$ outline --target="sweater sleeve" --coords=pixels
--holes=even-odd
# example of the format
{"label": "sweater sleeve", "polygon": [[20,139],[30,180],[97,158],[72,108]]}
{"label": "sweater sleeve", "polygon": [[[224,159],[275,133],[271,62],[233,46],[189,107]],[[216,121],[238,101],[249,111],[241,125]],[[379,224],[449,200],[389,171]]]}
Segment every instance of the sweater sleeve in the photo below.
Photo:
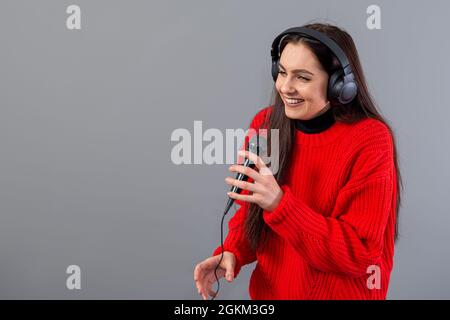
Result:
{"label": "sweater sleeve", "polygon": [[281,185],[284,194],[279,204],[272,212],[264,211],[263,218],[271,229],[289,242],[298,253],[313,267],[324,272],[330,272],[342,274],[348,276],[358,277],[366,274],[368,266],[378,264],[381,257],[383,246],[383,237],[394,197],[394,168],[392,143],[388,135],[374,141],[367,141],[366,146],[361,149],[353,165],[351,177],[338,193],[331,215],[327,217],[313,209],[299,197],[295,196],[289,186]]}
{"label": "sweater sleeve", "polygon": [[[236,259],[235,274],[235,278],[239,273],[241,268],[245,265],[254,262],[256,259],[256,255],[255,250],[252,250],[250,244],[245,235],[245,221],[248,210],[248,205],[244,202],[236,199],[235,202],[240,205],[240,207],[229,221],[228,224],[228,233],[223,245],[224,245],[224,251],[228,251],[233,253]],[[250,129],[257,129],[261,127],[266,117],[270,111],[270,107],[266,107],[256,114],[252,120],[249,126]],[[220,244],[213,252],[213,256],[218,255],[222,253],[222,247]],[[245,149],[249,140],[248,134],[244,142],[244,146],[240,149]],[[248,190],[242,190],[241,194],[249,194]],[[243,157],[239,157],[238,163],[243,163]],[[248,178],[248,182],[252,183],[254,179]]]}

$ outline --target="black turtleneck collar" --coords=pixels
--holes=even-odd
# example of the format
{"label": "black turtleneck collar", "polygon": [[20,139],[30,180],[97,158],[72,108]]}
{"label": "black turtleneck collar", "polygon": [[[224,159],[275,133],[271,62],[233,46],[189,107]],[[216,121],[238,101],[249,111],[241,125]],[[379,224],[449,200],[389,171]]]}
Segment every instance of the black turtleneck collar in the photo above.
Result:
{"label": "black turtleneck collar", "polygon": [[294,120],[295,128],[305,133],[318,133],[324,131],[330,127],[335,123],[332,112],[331,107],[329,107],[328,110],[318,116],[308,120],[304,120],[296,119]]}

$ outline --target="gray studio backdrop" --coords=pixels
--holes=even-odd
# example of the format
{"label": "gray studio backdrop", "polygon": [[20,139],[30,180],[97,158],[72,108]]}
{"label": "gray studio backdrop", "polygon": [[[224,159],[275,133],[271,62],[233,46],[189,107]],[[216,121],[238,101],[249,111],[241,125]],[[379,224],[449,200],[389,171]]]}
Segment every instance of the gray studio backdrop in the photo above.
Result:
{"label": "gray studio backdrop", "polygon": [[[255,1],[212,1],[208,0],[174,1],[1,0],[0,10],[0,299],[53,299],[199,299],[193,280],[194,265],[209,256],[220,241],[220,217],[226,201],[228,164],[175,165],[171,160],[171,151],[175,144],[169,139],[176,128],[187,128],[192,134],[195,119],[203,122],[203,129],[246,128],[255,113],[268,104],[273,83],[270,76],[270,45],[273,37],[286,28],[314,21],[336,23],[348,31],[355,40],[371,91],[382,111],[395,130],[405,188],[401,213],[400,241],[396,247],[395,264],[388,299],[450,298],[449,161],[448,95],[450,42],[446,31],[450,5],[445,1]],[[248,299],[248,282],[255,263],[244,268],[232,285],[222,281],[221,299]],[[81,7],[81,30],[68,30],[66,9],[71,3]],[[368,30],[366,8],[373,4],[380,6],[382,30]],[[81,289],[68,290],[66,267],[77,264],[81,270]],[[226,224],[234,211],[227,216]]]}

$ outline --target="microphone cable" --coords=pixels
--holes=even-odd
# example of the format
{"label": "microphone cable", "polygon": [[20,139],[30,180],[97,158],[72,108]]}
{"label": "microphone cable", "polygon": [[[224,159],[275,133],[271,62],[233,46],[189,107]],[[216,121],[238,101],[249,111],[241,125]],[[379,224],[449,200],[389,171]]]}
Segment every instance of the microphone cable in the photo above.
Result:
{"label": "microphone cable", "polygon": [[228,207],[224,212],[221,221],[221,246],[222,250],[220,259],[216,267],[214,272],[217,283],[217,288],[216,293],[212,296],[211,300],[214,300],[216,296],[217,296],[220,289],[220,282],[217,275],[217,269],[218,269],[220,265],[224,255],[223,238],[223,225],[224,219],[227,213],[228,213],[229,207],[227,206]]}
{"label": "microphone cable", "polygon": [[[223,225],[224,219],[226,215],[235,201],[235,199],[229,197],[228,201],[221,220],[221,255],[219,262],[218,262],[214,271],[215,276],[217,283],[217,290],[211,300],[214,300],[218,293],[220,288],[220,283],[219,279],[217,275],[217,270],[219,267],[224,255],[223,236]],[[238,173],[237,177],[237,180],[242,181],[247,181],[249,177],[241,173]],[[243,166],[253,168],[256,166],[249,159],[246,159]],[[230,192],[234,192],[239,194],[239,193],[243,190],[235,186],[233,186]]]}
{"label": "microphone cable", "polygon": [[[221,220],[221,256],[219,261],[215,268],[214,273],[217,283],[217,290],[213,297],[210,299],[213,300],[216,298],[220,288],[220,283],[219,279],[217,275],[217,271],[223,259],[224,254],[223,235],[223,225],[224,219],[229,210],[235,201],[236,200],[230,197],[229,198]],[[262,139],[257,135],[250,140],[246,149],[246,150],[259,155],[260,151],[259,139]],[[247,157],[242,165],[245,167],[248,167],[253,169],[257,166],[248,158]],[[241,173],[237,173],[236,180],[243,181],[247,181],[249,177]],[[243,190],[237,186],[233,186],[230,191],[238,194]],[[225,274],[226,276],[226,269]]]}

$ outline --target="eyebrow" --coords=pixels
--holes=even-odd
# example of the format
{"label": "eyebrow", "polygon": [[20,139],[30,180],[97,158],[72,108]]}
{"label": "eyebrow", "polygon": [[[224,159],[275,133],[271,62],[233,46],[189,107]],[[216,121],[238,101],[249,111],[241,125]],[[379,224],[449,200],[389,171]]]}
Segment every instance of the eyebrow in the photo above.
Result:
{"label": "eyebrow", "polygon": [[[307,70],[303,69],[296,69],[291,71],[294,73],[301,72],[307,73],[313,75],[314,75],[313,73]],[[280,62],[279,65],[282,69],[287,70],[283,67],[285,66],[280,65],[282,64]]]}

